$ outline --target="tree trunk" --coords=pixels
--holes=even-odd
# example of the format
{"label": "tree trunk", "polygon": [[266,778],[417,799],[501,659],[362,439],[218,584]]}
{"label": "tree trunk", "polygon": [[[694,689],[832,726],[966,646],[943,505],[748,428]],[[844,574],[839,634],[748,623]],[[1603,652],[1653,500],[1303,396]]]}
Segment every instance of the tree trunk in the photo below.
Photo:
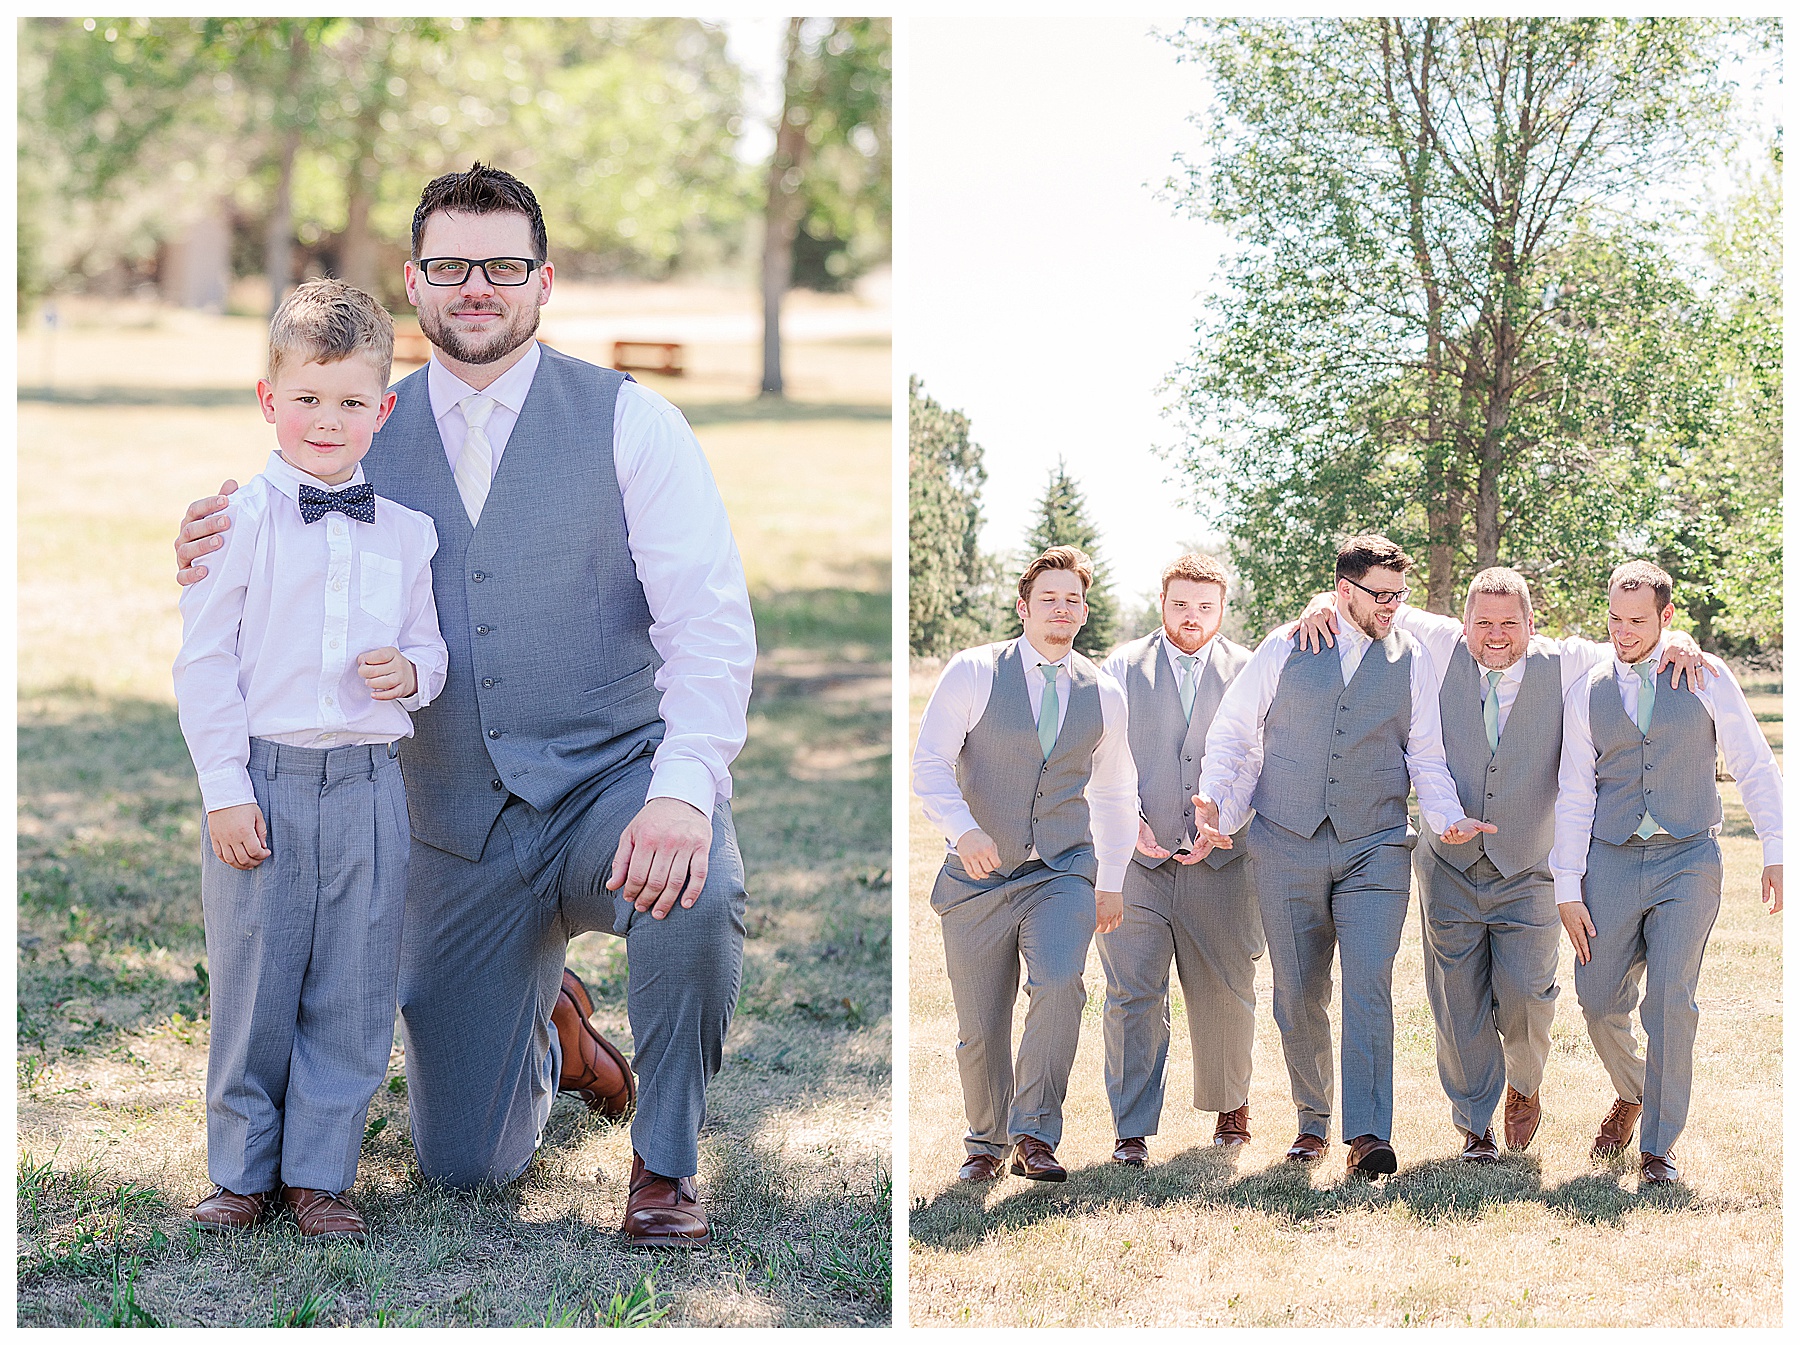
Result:
{"label": "tree trunk", "polygon": [[281,106],[282,120],[286,122],[281,144],[276,194],[271,210],[265,237],[265,269],[270,289],[270,314],[279,308],[292,277],[293,264],[291,191],[294,166],[301,140],[297,103],[301,77],[307,61],[308,45],[303,25],[297,23],[290,37],[288,74]]}
{"label": "tree trunk", "polygon": [[800,186],[808,146],[800,81],[802,57],[801,18],[790,18],[787,34],[783,108],[768,175],[762,279],[763,319],[763,368],[760,392],[768,397],[784,395],[781,355],[780,319],[782,303],[791,278],[794,241],[799,222]]}

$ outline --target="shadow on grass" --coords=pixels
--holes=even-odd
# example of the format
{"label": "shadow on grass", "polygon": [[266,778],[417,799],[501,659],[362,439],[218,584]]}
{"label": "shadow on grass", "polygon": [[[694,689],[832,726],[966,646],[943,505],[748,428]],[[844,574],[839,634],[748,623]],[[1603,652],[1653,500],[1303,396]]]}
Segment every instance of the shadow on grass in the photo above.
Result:
{"label": "shadow on grass", "polygon": [[1444,1159],[1411,1166],[1380,1182],[1346,1178],[1325,1186],[1314,1186],[1309,1169],[1285,1162],[1241,1175],[1230,1151],[1195,1147],[1141,1171],[1109,1163],[1070,1170],[1066,1184],[1033,1184],[1010,1190],[989,1204],[994,1185],[959,1185],[913,1205],[908,1232],[914,1244],[946,1251],[968,1251],[994,1230],[1013,1230],[1101,1211],[1117,1213],[1182,1205],[1200,1214],[1249,1210],[1299,1228],[1351,1211],[1398,1207],[1423,1226],[1476,1219],[1498,1207],[1522,1203],[1540,1204],[1572,1222],[1619,1227],[1628,1212],[1639,1207],[1685,1208],[1694,1204],[1693,1192],[1679,1182],[1673,1189],[1633,1191],[1622,1185],[1626,1169],[1621,1165],[1544,1188],[1536,1158],[1512,1154],[1490,1167],[1475,1167]]}
{"label": "shadow on grass", "polygon": [[[19,1017],[21,1120],[30,1137],[19,1170],[19,1324],[617,1325],[621,1324],[884,1325],[890,1312],[890,1165],[862,1131],[844,1136],[832,1122],[884,1115],[889,1104],[891,983],[888,767],[887,595],[829,591],[769,594],[757,606],[768,670],[759,670],[747,746],[734,768],[736,809],[752,900],[740,1009],[710,1098],[701,1174],[717,1219],[713,1247],[694,1254],[632,1254],[617,1242],[630,1150],[627,1133],[564,1097],[554,1106],[539,1160],[519,1183],[465,1194],[420,1187],[411,1159],[404,1076],[397,1071],[372,1105],[356,1195],[374,1234],[367,1248],[309,1245],[283,1220],[245,1238],[212,1240],[189,1230],[184,1212],[204,1181],[190,1154],[200,1129],[208,993],[198,887],[199,798],[172,705],[100,696],[79,685],[22,694],[19,713]],[[569,954],[591,981],[608,1034],[622,1031],[626,969],[621,942],[594,934]],[[120,1156],[148,1136],[166,1166],[151,1173]]]}

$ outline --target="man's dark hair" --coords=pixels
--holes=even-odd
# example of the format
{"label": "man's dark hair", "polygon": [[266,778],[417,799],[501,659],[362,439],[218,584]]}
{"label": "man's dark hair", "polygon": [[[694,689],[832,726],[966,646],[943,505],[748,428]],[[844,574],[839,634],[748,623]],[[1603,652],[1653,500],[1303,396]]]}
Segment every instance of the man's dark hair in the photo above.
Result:
{"label": "man's dark hair", "polygon": [[1020,600],[1029,602],[1034,581],[1044,573],[1054,570],[1062,570],[1074,573],[1080,580],[1084,596],[1092,582],[1094,574],[1091,560],[1081,549],[1067,545],[1058,545],[1048,549],[1030,562],[1018,582],[1018,593]]}
{"label": "man's dark hair", "polygon": [[1361,581],[1371,568],[1384,567],[1405,575],[1414,562],[1397,544],[1380,534],[1366,534],[1349,538],[1340,547],[1337,558],[1335,578]]}
{"label": "man's dark hair", "polygon": [[536,260],[541,263],[547,260],[547,233],[541,209],[531,189],[509,173],[475,162],[467,172],[445,174],[429,182],[423,190],[412,224],[412,259],[420,260],[423,234],[428,217],[439,211],[479,215],[499,213],[517,213],[523,215],[530,225]]}
{"label": "man's dark hair", "polygon": [[1628,592],[1647,587],[1652,591],[1658,613],[1669,607],[1673,586],[1671,575],[1651,562],[1642,559],[1628,561],[1615,568],[1610,577],[1608,589],[1617,588]]}

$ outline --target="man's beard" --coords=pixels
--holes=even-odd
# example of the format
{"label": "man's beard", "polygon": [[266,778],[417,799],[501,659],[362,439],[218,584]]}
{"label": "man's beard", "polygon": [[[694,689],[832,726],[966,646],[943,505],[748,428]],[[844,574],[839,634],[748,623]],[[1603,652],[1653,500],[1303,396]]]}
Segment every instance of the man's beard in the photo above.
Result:
{"label": "man's beard", "polygon": [[[1172,629],[1165,624],[1164,633],[1170,642],[1187,654],[1194,654],[1206,645],[1211,637],[1207,632],[1196,632],[1191,636],[1180,628]],[[1191,649],[1185,641],[1192,638],[1196,641]]]}
{"label": "man's beard", "polygon": [[1377,610],[1371,609],[1366,615],[1351,607],[1350,619],[1370,640],[1379,640],[1385,638],[1385,633],[1376,622]]}
{"label": "man's beard", "polygon": [[421,330],[428,340],[448,357],[461,363],[478,366],[493,363],[512,353],[532,338],[539,326],[540,308],[534,303],[516,309],[496,331],[465,333],[451,326],[446,315],[434,310],[422,308],[417,312]]}

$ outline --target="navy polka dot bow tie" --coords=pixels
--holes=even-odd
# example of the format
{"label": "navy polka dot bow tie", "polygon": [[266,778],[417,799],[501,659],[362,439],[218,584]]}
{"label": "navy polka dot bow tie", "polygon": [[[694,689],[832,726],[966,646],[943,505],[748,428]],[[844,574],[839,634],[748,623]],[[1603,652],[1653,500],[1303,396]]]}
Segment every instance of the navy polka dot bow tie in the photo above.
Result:
{"label": "navy polka dot bow tie", "polygon": [[371,483],[364,482],[335,493],[303,484],[299,485],[298,500],[304,522],[308,524],[316,522],[332,511],[340,512],[352,520],[372,525],[375,521],[375,495]]}

